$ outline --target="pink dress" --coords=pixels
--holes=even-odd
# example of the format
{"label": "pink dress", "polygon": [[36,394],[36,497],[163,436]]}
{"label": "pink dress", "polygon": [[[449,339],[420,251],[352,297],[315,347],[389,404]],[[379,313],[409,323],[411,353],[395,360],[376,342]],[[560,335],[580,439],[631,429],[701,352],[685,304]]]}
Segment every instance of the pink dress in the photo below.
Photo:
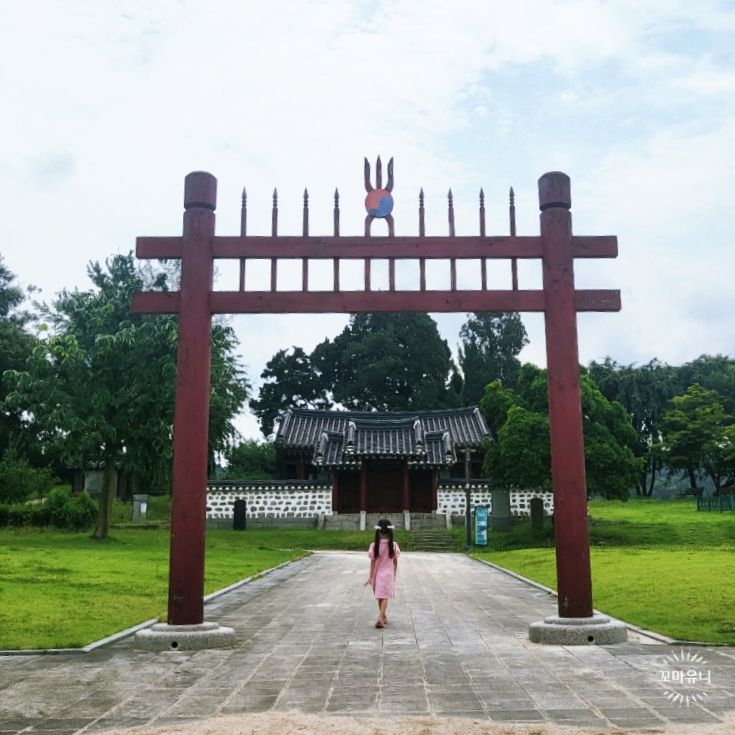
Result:
{"label": "pink dress", "polygon": [[[394,541],[393,545],[394,549],[394,558],[389,557],[389,543],[387,539],[381,539],[380,544],[380,549],[378,557],[375,561],[375,565],[373,577],[373,586],[374,594],[377,599],[393,598],[395,577],[393,564],[400,554],[400,550],[398,544]],[[373,560],[374,543],[371,543],[368,553],[370,559]]]}

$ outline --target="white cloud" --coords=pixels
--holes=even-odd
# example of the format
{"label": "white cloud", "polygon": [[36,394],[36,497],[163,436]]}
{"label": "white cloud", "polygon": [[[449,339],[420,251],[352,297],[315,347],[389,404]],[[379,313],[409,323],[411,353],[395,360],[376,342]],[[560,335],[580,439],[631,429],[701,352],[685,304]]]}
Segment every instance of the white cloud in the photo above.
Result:
{"label": "white cloud", "polygon": [[[42,285],[48,298],[63,287],[85,285],[85,262],[132,249],[136,235],[180,232],[183,176],[192,169],[211,170],[219,179],[218,233],[238,231],[240,191],[248,186],[250,232],[268,233],[272,187],[279,189],[281,232],[299,233],[303,187],[310,187],[312,232],[330,232],[334,186],[341,188],[343,233],[360,233],[363,219],[362,156],[396,156],[396,220],[399,233],[416,232],[417,189],[425,187],[429,233],[446,232],[446,190],[454,187],[458,234],[476,231],[476,191],[485,186],[489,232],[507,232],[507,187],[516,185],[519,233],[537,233],[536,178],[546,170],[563,169],[572,176],[575,230],[585,234],[619,234],[621,255],[617,261],[578,264],[578,282],[585,287],[623,288],[623,312],[580,317],[581,359],[611,355],[619,360],[690,359],[702,352],[735,352],[725,313],[731,310],[735,121],[731,58],[735,21],[731,5],[719,2],[531,0],[503,4],[445,0],[363,3],[334,0],[273,4],[220,0],[204,5],[187,1],[100,3],[8,3],[0,30],[0,86],[4,113],[0,121],[0,195],[7,209],[0,223],[0,248],[8,266],[24,281]],[[346,316],[246,318],[234,320],[252,379],[277,349],[295,344],[308,348],[343,328]],[[543,319],[534,314],[527,319],[533,339],[523,357],[543,362]],[[464,315],[438,318],[452,347]]]}

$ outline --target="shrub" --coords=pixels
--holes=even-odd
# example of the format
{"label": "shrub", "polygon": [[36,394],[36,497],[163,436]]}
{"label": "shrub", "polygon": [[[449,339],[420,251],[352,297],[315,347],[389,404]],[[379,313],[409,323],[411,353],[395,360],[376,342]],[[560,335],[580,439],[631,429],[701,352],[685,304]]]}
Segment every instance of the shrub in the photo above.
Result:
{"label": "shrub", "polygon": [[50,470],[43,468],[33,468],[24,457],[20,456],[15,448],[8,448],[0,461],[0,503],[14,504],[22,502],[32,497],[42,497],[54,484],[56,480]]}
{"label": "shrub", "polygon": [[97,513],[97,506],[87,492],[72,497],[68,488],[56,488],[50,492],[45,502],[41,504],[30,505],[26,504],[0,505],[0,526],[46,526],[51,525],[61,529],[83,530],[89,528],[94,524]]}
{"label": "shrub", "polygon": [[96,505],[88,493],[84,492],[76,496],[71,496],[68,488],[56,488],[48,494],[45,504],[48,514],[50,524],[58,528],[64,528],[82,530],[89,527],[94,523],[97,513]]}
{"label": "shrub", "polygon": [[78,495],[70,497],[64,507],[64,525],[60,527],[78,530],[82,530],[87,529],[93,526],[97,517],[97,505],[86,491]]}

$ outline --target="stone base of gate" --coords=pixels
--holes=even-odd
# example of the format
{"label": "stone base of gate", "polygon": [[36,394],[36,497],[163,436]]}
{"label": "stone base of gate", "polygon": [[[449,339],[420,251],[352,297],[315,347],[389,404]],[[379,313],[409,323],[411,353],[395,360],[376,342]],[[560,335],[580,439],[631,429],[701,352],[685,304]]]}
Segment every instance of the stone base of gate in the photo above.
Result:
{"label": "stone base of gate", "polygon": [[607,645],[621,643],[627,641],[627,629],[623,623],[595,613],[592,617],[578,618],[567,618],[556,616],[549,616],[541,622],[531,623],[529,627],[529,638],[532,642],[539,643],[561,645]]}
{"label": "stone base of gate", "polygon": [[195,625],[171,625],[164,623],[158,623],[149,628],[140,631],[136,634],[134,644],[136,648],[150,651],[191,650],[197,650],[232,647],[236,642],[235,632],[232,628],[224,627],[212,622],[205,622]]}

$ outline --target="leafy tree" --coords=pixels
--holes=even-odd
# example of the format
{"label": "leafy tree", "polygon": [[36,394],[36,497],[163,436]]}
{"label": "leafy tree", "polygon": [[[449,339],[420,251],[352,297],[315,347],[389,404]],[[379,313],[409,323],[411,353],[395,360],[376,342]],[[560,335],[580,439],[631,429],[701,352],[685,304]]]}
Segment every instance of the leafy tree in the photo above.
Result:
{"label": "leafy tree", "polygon": [[464,377],[464,403],[475,404],[481,400],[485,386],[494,380],[499,380],[509,387],[513,387],[521,366],[517,356],[528,342],[527,333],[518,313],[483,312],[470,315],[460,331],[459,361]]}
{"label": "leafy tree", "polygon": [[451,405],[458,399],[449,386],[452,375],[451,353],[445,340],[440,337],[436,323],[427,313],[369,313],[352,315],[349,325],[332,341],[326,340],[313,351],[311,359],[325,386],[332,394],[334,401],[352,409],[384,411],[439,408]]}
{"label": "leafy tree", "polygon": [[327,397],[327,392],[310,356],[301,347],[294,347],[290,350],[279,350],[267,364],[261,375],[263,380],[258,399],[250,401],[250,406],[258,418],[264,436],[271,436],[277,416],[290,407],[319,408],[328,408],[331,404]]}
{"label": "leafy tree", "polygon": [[273,479],[277,476],[276,453],[274,444],[270,442],[259,442],[255,440],[247,440],[229,449],[225,454],[228,464],[222,478],[226,480],[264,480]]}
{"label": "leafy tree", "polygon": [[[35,345],[35,338],[24,329],[29,319],[29,315],[19,309],[25,298],[24,290],[15,283],[15,277],[5,265],[0,254],[0,377],[7,370],[18,370],[23,368]],[[24,441],[22,414],[4,406],[0,411],[0,455],[12,444],[24,454],[39,454],[31,451],[34,441]],[[0,383],[0,406],[7,393],[6,389]],[[41,460],[40,456],[35,456],[34,460]]]}
{"label": "leafy tree", "polygon": [[[103,484],[94,538],[107,537],[115,466],[128,470],[138,483],[152,483],[166,476],[170,465],[177,337],[175,317],[134,315],[130,311],[131,294],[145,288],[166,288],[166,273],[137,269],[132,255],[111,257],[104,266],[92,262],[87,270],[95,289],[85,291],[62,292],[44,312],[53,328],[34,350],[25,370],[5,373],[10,390],[6,403],[17,410],[27,411],[42,430],[40,436],[45,445],[58,449],[67,463],[79,468],[98,462],[103,468]],[[222,327],[213,337],[212,394],[219,399],[211,416],[210,452],[223,449],[225,441],[235,433],[228,423],[247,397],[247,383],[233,352],[232,334]]]}
{"label": "leafy tree", "polygon": [[687,388],[684,394],[671,399],[669,408],[664,417],[664,433],[662,445],[669,466],[685,470],[689,476],[692,489],[696,489],[696,473],[700,468],[711,478],[718,494],[725,478],[732,474],[731,456],[732,450],[732,431],[733,417],[728,415],[723,408],[720,396],[717,392],[695,384]]}
{"label": "leafy tree", "polygon": [[[486,417],[494,439],[489,445],[483,470],[495,487],[551,489],[551,465],[546,372],[531,365],[524,365],[518,373],[518,387],[515,391],[505,387],[500,381],[494,381],[486,387],[480,407]],[[607,400],[588,376],[582,376],[580,384],[582,397],[583,429],[585,438],[585,458],[588,493],[627,499],[629,490],[635,484],[640,465],[631,448],[635,441],[635,433],[623,405]]]}
{"label": "leafy tree", "polygon": [[494,486],[499,488],[538,489],[551,490],[549,423],[548,416],[531,410],[516,403],[509,407],[504,421],[498,430],[496,440],[489,444],[484,466],[484,474],[491,479]]}
{"label": "leafy tree", "polygon": [[41,498],[52,488],[56,480],[48,468],[33,468],[24,457],[20,456],[16,449],[12,447],[5,451],[0,460],[0,502],[9,504],[22,502],[32,497]]}
{"label": "leafy tree", "polygon": [[656,477],[663,467],[663,458],[659,450],[662,433],[662,420],[670,399],[681,390],[677,369],[655,359],[643,365],[622,365],[608,357],[601,363],[591,362],[587,372],[607,399],[621,403],[629,413],[636,436],[634,453],[643,460],[641,474],[635,486],[637,494],[647,496],[652,494]]}
{"label": "leafy tree", "polygon": [[724,410],[731,415],[735,415],[735,360],[729,357],[721,355],[702,355],[696,359],[679,367],[677,371],[680,387],[676,394],[682,394],[689,386],[696,385],[718,392]]}

